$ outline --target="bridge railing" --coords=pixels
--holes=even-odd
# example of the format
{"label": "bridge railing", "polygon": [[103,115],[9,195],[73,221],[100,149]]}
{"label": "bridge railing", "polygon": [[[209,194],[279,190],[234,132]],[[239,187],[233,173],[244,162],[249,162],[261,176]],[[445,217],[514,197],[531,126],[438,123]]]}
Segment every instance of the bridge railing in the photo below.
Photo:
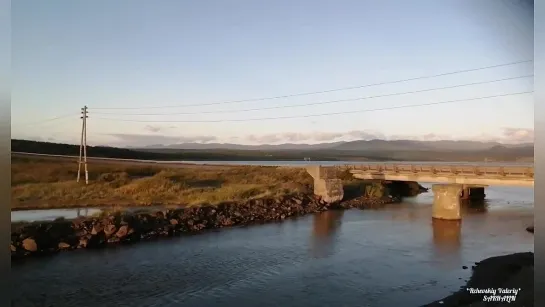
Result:
{"label": "bridge railing", "polygon": [[360,172],[377,173],[399,173],[406,174],[410,173],[415,174],[444,175],[486,176],[503,177],[519,177],[534,178],[534,169],[531,167],[526,167],[510,166],[506,167],[496,166],[471,166],[449,165],[415,165],[393,164],[363,164],[361,165],[348,165],[340,166],[340,168],[346,170],[346,169]]}

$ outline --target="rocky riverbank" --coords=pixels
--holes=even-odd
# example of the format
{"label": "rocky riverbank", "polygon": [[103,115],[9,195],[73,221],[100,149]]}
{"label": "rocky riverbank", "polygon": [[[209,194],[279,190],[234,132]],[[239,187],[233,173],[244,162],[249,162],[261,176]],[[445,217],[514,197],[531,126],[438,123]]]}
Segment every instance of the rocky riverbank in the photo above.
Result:
{"label": "rocky riverbank", "polygon": [[534,306],[534,256],[532,252],[518,253],[508,255],[489,258],[477,263],[473,267],[473,273],[466,286],[457,292],[445,298],[422,307],[433,307],[437,306],[450,307],[454,307],[505,306],[523,306],[527,307]]}
{"label": "rocky riverbank", "polygon": [[12,224],[11,243],[10,247],[13,260],[28,256],[50,254],[65,250],[69,250],[89,248],[99,248],[111,245],[150,240],[162,237],[170,237],[188,233],[194,233],[209,229],[274,221],[280,221],[284,219],[314,213],[331,209],[366,208],[376,208],[385,204],[399,201],[398,197],[371,197],[363,196],[335,204],[328,204],[312,196],[300,194],[279,198],[261,199],[255,199],[240,203],[224,203],[214,206],[201,206],[155,211],[127,212],[115,212],[107,213],[100,217],[82,218],[74,220],[59,220],[48,222]]}

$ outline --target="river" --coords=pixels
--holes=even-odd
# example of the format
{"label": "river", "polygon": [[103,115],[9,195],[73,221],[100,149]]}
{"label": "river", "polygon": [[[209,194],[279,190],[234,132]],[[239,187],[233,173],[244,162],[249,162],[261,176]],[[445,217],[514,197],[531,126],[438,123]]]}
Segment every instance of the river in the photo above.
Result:
{"label": "river", "polygon": [[534,251],[534,237],[524,229],[533,223],[533,188],[487,187],[487,210],[464,210],[462,222],[431,221],[432,192],[377,210],[331,211],[276,223],[226,229],[195,235],[93,251],[85,250],[68,252],[47,258],[26,259],[12,265],[12,306],[276,306],[419,306],[445,296],[458,289],[471,274],[471,270],[462,268],[488,257],[517,252]]}

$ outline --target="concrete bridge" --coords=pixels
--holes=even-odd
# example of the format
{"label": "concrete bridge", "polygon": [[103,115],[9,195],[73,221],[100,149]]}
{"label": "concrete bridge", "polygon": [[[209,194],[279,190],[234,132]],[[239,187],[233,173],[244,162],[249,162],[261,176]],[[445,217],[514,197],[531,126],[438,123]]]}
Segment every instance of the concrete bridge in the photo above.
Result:
{"label": "concrete bridge", "polygon": [[484,187],[491,185],[517,186],[534,187],[534,168],[517,166],[474,166],[434,164],[421,165],[407,164],[389,164],[367,164],[324,167],[319,165],[307,166],[307,171],[314,179],[314,193],[327,202],[335,202],[343,199],[343,190],[342,181],[336,177],[337,171],[348,170],[356,179],[371,180],[400,181],[411,181],[431,183],[437,183],[432,186],[434,197],[432,217],[442,219],[461,220],[460,208],[462,199],[470,198],[472,194],[484,195]]}

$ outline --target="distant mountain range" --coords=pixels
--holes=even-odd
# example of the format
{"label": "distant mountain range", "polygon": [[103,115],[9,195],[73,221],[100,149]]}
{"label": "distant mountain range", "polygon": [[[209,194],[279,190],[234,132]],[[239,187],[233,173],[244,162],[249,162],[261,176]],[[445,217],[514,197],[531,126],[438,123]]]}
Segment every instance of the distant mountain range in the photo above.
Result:
{"label": "distant mountain range", "polygon": [[533,143],[515,144],[504,144],[496,142],[460,141],[453,141],[447,140],[439,141],[385,140],[375,139],[373,140],[365,140],[312,144],[297,144],[289,143],[274,145],[265,144],[263,145],[246,145],[223,143],[187,143],[167,145],[153,145],[142,147],[131,147],[131,149],[138,150],[164,152],[168,151],[172,152],[178,150],[242,150],[275,151],[302,150],[307,151],[311,150],[346,151],[399,151],[397,150],[410,151],[480,151],[494,149],[514,149],[533,148]]}
{"label": "distant mountain range", "polygon": [[[528,162],[533,161],[534,153],[534,144],[526,144],[510,145],[491,142],[455,141],[413,141],[403,140],[397,141],[375,140],[365,141],[359,141],[315,144],[317,145],[303,144],[260,145],[253,146],[230,144],[204,144],[192,143],[163,146],[159,145],[142,148],[120,148],[100,146],[88,146],[88,157],[102,157],[130,159],[167,160],[178,160],[195,161],[199,160],[230,161],[300,161],[308,158],[314,161],[463,161],[513,161]],[[11,139],[12,152],[20,152],[56,155],[79,155],[79,145],[63,144]]]}

